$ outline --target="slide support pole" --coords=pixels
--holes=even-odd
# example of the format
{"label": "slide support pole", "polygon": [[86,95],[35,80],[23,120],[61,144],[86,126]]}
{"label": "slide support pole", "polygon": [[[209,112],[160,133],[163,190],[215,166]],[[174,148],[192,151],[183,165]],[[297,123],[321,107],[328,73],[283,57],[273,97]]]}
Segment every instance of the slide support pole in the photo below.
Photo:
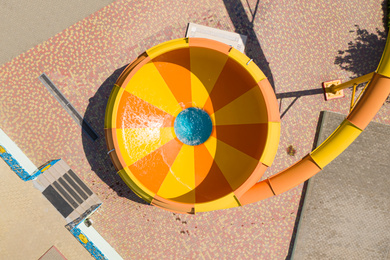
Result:
{"label": "slide support pole", "polygon": [[356,84],[356,85],[369,81],[373,77],[374,73],[374,72],[367,74],[360,77],[356,78],[344,83],[337,85],[333,85],[330,87],[325,89],[326,93],[331,93],[335,94],[336,92],[341,90],[352,86]]}

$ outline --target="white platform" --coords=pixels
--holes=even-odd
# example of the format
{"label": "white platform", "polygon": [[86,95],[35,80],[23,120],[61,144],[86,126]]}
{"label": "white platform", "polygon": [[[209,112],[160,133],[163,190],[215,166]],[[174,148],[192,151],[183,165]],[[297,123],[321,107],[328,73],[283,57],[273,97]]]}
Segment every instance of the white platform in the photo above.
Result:
{"label": "white platform", "polygon": [[241,52],[244,53],[247,36],[232,32],[230,32],[210,27],[193,23],[189,23],[187,28],[186,37],[190,37],[203,38],[210,39],[222,42],[235,48]]}

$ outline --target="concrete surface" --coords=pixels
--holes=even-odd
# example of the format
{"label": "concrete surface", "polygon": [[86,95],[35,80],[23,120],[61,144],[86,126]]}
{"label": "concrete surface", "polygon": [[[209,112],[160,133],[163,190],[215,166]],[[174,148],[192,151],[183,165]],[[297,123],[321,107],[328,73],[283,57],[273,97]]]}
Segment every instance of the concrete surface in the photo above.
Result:
{"label": "concrete surface", "polygon": [[48,0],[31,1],[15,0],[2,0],[0,3],[0,31],[1,35],[0,40],[0,65],[8,61],[38,44],[48,39],[82,19],[95,12],[114,1],[112,0],[87,0],[83,1],[77,0],[62,1]]}
{"label": "concrete surface", "polygon": [[[320,173],[311,178],[309,182],[295,244],[294,260],[319,259],[323,260],[330,259],[372,259],[390,259],[390,220],[389,216],[390,208],[389,200],[390,196],[389,182],[390,164],[390,126],[372,122],[345,152],[338,157]],[[345,116],[340,114],[325,112],[319,138],[319,144],[338,126]]]}
{"label": "concrete surface", "polygon": [[73,236],[65,227],[66,222],[51,204],[45,199],[41,193],[32,186],[32,182],[23,182],[8,166],[1,158],[0,160],[0,230],[0,259],[25,260],[35,260],[42,256],[48,249],[54,245],[68,260],[93,259],[89,253]]}

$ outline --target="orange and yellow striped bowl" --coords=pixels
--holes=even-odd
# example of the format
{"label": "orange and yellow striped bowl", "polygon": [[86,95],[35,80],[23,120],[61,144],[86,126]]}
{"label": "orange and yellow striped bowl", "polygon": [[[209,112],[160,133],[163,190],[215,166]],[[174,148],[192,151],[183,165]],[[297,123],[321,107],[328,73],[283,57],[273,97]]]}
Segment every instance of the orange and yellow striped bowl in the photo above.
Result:
{"label": "orange and yellow striped bowl", "polygon": [[[146,201],[156,206],[176,212],[189,213],[201,212],[240,206],[239,198],[260,179],[267,167],[271,165],[276,153],[280,134],[280,120],[276,98],[273,89],[262,72],[248,57],[237,50],[220,42],[199,38],[186,38],[166,42],[149,49],[129,65],[122,73],[112,91],[107,106],[105,118],[105,128],[106,140],[110,156],[121,177],[134,192]],[[177,138],[173,127],[176,116],[184,109],[197,106],[207,112],[211,119],[213,127],[211,135],[204,143],[194,146],[184,144]]]}

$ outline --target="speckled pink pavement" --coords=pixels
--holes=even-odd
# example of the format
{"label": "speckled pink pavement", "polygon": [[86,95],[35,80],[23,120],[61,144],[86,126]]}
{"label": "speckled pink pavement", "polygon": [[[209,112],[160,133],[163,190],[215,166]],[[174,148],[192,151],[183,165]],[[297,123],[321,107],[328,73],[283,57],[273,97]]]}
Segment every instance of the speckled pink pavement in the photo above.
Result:
{"label": "speckled pink pavement", "polygon": [[[384,31],[382,3],[378,0],[326,1],[319,0],[307,1],[260,1],[257,8],[255,0],[241,1],[202,0],[190,1],[131,1],[119,0],[86,18],[55,36],[0,67],[0,126],[17,144],[34,163],[38,166],[51,159],[63,158],[105,203],[93,216],[94,227],[117,251],[124,259],[285,259],[288,254],[302,191],[302,184],[284,194],[243,207],[193,215],[176,214],[142,203],[117,175],[107,155],[103,129],[105,106],[113,84],[123,68],[146,49],[167,40],[184,37],[187,23],[191,22],[248,35],[247,55],[253,59],[265,73],[275,88],[282,117],[282,131],[278,153],[274,163],[263,178],[284,169],[312,150],[320,110],[326,110],[347,114],[352,90],[345,90],[346,98],[325,102],[320,90],[322,82],[335,79],[346,81],[351,77],[368,73],[376,69],[386,40],[377,34]],[[101,137],[93,143],[37,78],[44,71]],[[386,102],[374,120],[381,123],[390,124],[390,104]],[[295,156],[287,155],[286,148],[291,145],[297,150]]]}

